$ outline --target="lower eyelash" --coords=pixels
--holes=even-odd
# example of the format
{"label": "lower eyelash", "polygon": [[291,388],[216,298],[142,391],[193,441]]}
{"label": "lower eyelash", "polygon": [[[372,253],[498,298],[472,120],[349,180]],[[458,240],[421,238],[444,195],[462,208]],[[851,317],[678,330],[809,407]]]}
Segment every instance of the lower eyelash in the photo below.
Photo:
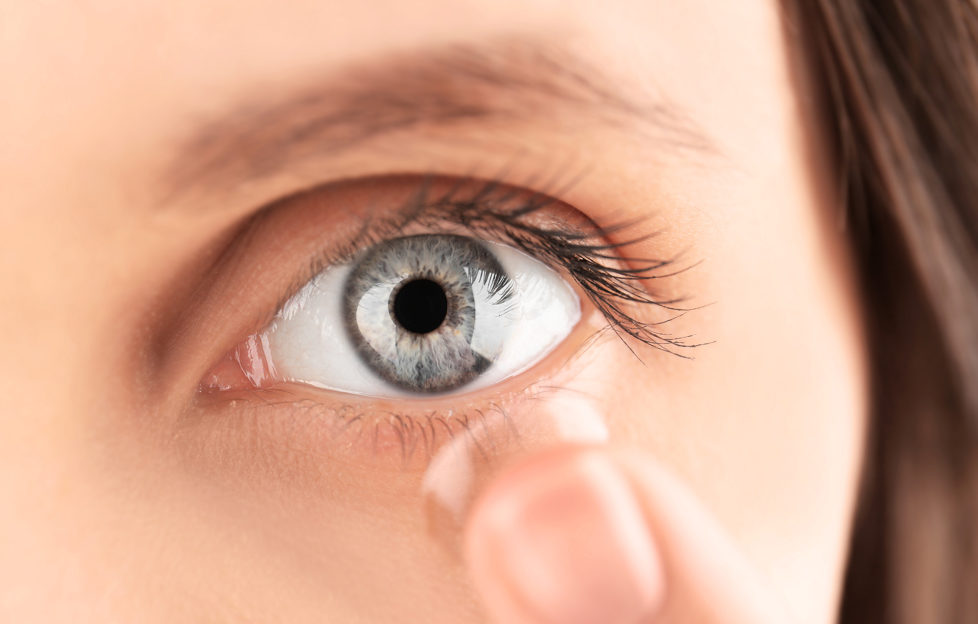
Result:
{"label": "lower eyelash", "polygon": [[[482,457],[487,460],[491,457],[494,445],[502,441],[491,435],[480,435],[488,430],[489,417],[485,411],[477,409],[460,413],[441,414],[433,412],[419,416],[407,416],[389,412],[386,418],[375,424],[374,431],[375,438],[381,436],[385,427],[398,439],[401,449],[401,460],[408,465],[420,453],[422,458],[429,460],[440,447],[460,436],[466,436]],[[506,421],[509,417],[504,409],[495,406],[494,413]],[[507,430],[516,432],[512,427]]]}
{"label": "lower eyelash", "polygon": [[[267,435],[270,429],[281,429],[272,437],[287,438],[292,432],[293,426],[297,426],[296,434],[306,439],[305,425],[313,422],[323,426],[319,434],[322,444],[333,452],[345,450],[354,452],[356,463],[363,463],[368,456],[379,465],[387,464],[402,471],[412,467],[425,467],[440,448],[464,435],[483,460],[490,460],[500,446],[519,442],[519,433],[504,406],[495,404],[482,408],[435,410],[412,414],[395,410],[367,409],[348,403],[330,405],[320,399],[296,396],[291,390],[265,389],[259,392],[243,392],[233,399],[221,398],[221,405],[234,408],[240,426],[246,426],[247,419],[242,420],[242,404],[260,408],[255,425]],[[532,391],[518,400],[531,400],[534,395]],[[282,414],[282,419],[277,423],[274,413]],[[506,427],[490,424],[507,423]]]}

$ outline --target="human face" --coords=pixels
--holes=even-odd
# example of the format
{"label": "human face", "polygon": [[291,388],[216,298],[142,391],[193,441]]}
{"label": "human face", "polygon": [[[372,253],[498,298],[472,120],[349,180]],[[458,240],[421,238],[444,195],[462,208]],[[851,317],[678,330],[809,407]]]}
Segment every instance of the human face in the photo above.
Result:
{"label": "human face", "polygon": [[[0,213],[0,273],[3,277],[0,448],[0,614],[12,620],[474,622],[482,618],[447,529],[433,528],[420,491],[436,447],[465,432],[464,419],[497,408],[530,422],[541,399],[583,397],[607,429],[607,444],[646,450],[681,476],[795,612],[829,622],[837,600],[859,463],[867,396],[862,332],[847,249],[821,163],[818,129],[802,105],[775,2],[386,2],[361,3],[175,0],[155,5],[107,1],[58,7],[28,1],[5,7],[1,57],[6,78],[0,159],[5,200]],[[224,356],[264,327],[314,259],[333,258],[369,225],[388,218],[422,187],[429,197],[474,197],[493,180],[525,203],[536,192],[554,197],[529,218],[604,229],[614,267],[640,267],[647,258],[673,260],[637,283],[651,302],[624,306],[643,326],[678,342],[660,350],[609,330],[582,285],[555,267],[581,300],[581,320],[561,343],[529,368],[488,387],[435,398],[366,397],[285,380],[255,387]],[[446,433],[405,454],[403,439],[430,424],[446,421]],[[403,231],[467,233],[444,215]]]}

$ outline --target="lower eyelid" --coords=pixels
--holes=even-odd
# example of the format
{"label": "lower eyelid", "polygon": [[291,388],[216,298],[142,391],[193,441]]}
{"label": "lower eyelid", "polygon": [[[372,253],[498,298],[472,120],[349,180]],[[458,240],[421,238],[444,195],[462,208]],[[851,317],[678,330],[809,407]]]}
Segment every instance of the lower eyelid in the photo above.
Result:
{"label": "lower eyelid", "polygon": [[[530,370],[504,385],[461,396],[423,400],[364,399],[294,384],[281,384],[257,390],[253,388],[200,395],[195,409],[207,413],[187,418],[191,426],[209,427],[215,446],[221,450],[212,458],[192,457],[193,461],[225,461],[244,462],[234,469],[254,470],[253,461],[279,469],[291,463],[294,469],[306,473],[319,471],[325,466],[345,466],[348,470],[421,475],[438,449],[459,436],[469,436],[485,452],[487,460],[513,452],[520,444],[519,430],[533,424],[533,405],[540,399],[573,385],[578,376],[585,373],[582,354],[600,346],[595,339],[605,326],[601,315],[592,312],[559,350],[547,357],[548,371]],[[616,345],[612,335],[604,334]]]}
{"label": "lower eyelid", "polygon": [[258,458],[278,471],[291,463],[293,469],[307,473],[338,466],[360,471],[421,475],[438,449],[460,436],[479,439],[488,454],[505,454],[505,449],[519,442],[516,429],[508,425],[511,409],[533,399],[535,392],[529,391],[504,403],[466,407],[422,410],[354,403],[332,403],[302,397],[293,390],[281,390],[239,393],[234,399],[213,400],[205,397],[200,406],[208,411],[207,418],[193,419],[197,423],[234,423],[229,429],[218,427],[210,432],[221,437],[212,441],[222,450],[217,456],[206,458],[196,457],[193,461],[241,461],[250,471]]}

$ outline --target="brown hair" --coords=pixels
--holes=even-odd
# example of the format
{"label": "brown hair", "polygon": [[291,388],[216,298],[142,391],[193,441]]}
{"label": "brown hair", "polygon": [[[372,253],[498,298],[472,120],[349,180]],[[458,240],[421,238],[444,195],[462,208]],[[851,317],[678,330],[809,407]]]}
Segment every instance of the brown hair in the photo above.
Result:
{"label": "brown hair", "polygon": [[969,0],[787,0],[787,27],[805,56],[808,91],[815,96],[817,127],[833,156],[865,295],[872,363],[874,404],[862,486],[839,621],[924,624],[978,622],[978,7]]}

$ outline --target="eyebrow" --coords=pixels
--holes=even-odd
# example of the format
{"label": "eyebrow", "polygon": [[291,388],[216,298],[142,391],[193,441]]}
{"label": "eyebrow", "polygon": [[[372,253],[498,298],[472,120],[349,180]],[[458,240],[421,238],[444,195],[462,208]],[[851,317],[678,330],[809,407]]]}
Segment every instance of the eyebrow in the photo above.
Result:
{"label": "eyebrow", "polygon": [[316,158],[335,158],[374,139],[399,131],[453,129],[498,121],[572,128],[577,124],[595,123],[638,140],[679,152],[711,153],[713,143],[681,109],[662,95],[623,89],[622,84],[561,47],[533,40],[508,39],[481,46],[449,46],[379,57],[347,66],[320,79],[283,93],[264,94],[236,103],[224,112],[191,128],[177,146],[162,177],[165,197],[224,190],[285,172],[294,164]]}

